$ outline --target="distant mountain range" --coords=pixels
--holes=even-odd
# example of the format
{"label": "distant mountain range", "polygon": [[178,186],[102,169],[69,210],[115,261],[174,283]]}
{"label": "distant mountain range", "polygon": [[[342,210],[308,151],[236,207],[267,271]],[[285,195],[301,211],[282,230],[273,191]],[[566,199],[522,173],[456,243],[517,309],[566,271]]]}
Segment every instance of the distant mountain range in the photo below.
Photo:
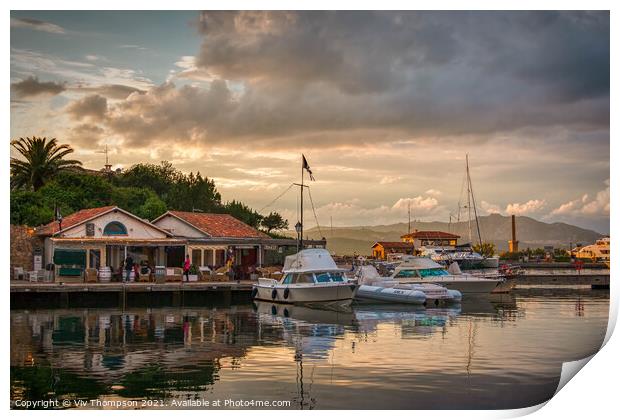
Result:
{"label": "distant mountain range", "polygon": [[[311,228],[303,236],[312,239],[320,239],[323,235],[327,240],[328,249],[338,255],[349,255],[355,253],[362,255],[370,255],[372,245],[378,241],[401,241],[400,236],[407,233],[407,223],[399,223],[390,225],[347,227],[336,227],[332,228],[323,226]],[[546,245],[567,248],[571,245],[593,243],[603,235],[594,231],[563,223],[546,223],[524,216],[517,216],[516,221],[517,237],[521,249],[542,247]],[[479,217],[480,226],[483,241],[494,243],[499,251],[504,251],[508,249],[508,242],[511,238],[511,217],[496,214]],[[468,222],[462,222],[449,224],[444,222],[417,222],[412,222],[412,230],[435,230],[455,233],[461,236],[459,243],[469,243]],[[475,223],[472,221],[472,235],[474,243],[476,242]],[[295,236],[295,232],[286,232],[291,236]]]}

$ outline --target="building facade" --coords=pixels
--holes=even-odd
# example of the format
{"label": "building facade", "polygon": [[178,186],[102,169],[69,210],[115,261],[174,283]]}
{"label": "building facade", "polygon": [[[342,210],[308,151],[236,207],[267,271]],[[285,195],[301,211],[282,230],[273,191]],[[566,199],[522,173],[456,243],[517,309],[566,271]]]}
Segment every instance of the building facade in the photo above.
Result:
{"label": "building facade", "polygon": [[460,236],[451,233],[439,231],[422,231],[414,230],[416,231],[401,236],[401,241],[413,244],[414,247],[427,246],[456,246]]}
{"label": "building facade", "polygon": [[406,242],[394,242],[380,241],[375,243],[372,247],[372,257],[378,259],[386,259],[389,254],[401,254],[412,255],[414,251],[414,247],[413,244]]}

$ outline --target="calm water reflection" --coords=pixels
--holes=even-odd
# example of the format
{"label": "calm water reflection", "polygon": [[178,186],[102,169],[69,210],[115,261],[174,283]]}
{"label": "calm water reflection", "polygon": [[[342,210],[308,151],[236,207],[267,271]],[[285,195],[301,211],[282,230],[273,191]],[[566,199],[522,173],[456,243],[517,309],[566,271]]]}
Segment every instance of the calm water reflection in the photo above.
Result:
{"label": "calm water reflection", "polygon": [[517,291],[515,295],[464,301],[459,307],[416,309],[405,306],[357,306],[347,313],[267,304],[217,308],[158,308],[121,310],[109,309],[11,310],[11,400],[60,398],[107,399],[219,399],[290,400],[292,408],[405,408],[514,408],[532,405],[550,398],[558,383],[562,361],[580,359],[595,352],[601,345],[607,325],[609,293],[584,290],[547,291],[536,289]]}

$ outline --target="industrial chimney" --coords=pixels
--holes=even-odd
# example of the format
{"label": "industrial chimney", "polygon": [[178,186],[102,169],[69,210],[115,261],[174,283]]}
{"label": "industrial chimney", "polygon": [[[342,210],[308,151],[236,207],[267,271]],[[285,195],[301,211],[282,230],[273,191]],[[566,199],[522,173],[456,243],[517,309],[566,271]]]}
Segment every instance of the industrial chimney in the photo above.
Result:
{"label": "industrial chimney", "polygon": [[516,219],[515,215],[511,215],[512,229],[512,240],[509,241],[509,252],[514,253],[518,252],[519,248],[518,245],[518,241],[516,238]]}

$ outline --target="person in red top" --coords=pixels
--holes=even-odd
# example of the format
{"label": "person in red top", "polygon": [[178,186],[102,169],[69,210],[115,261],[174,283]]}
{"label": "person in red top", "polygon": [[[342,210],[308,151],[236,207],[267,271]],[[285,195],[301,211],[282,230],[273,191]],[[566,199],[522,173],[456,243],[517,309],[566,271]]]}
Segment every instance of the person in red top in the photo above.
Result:
{"label": "person in red top", "polygon": [[191,264],[190,261],[190,257],[188,253],[184,262],[183,269],[183,274],[185,277],[185,281],[189,282],[189,272]]}

